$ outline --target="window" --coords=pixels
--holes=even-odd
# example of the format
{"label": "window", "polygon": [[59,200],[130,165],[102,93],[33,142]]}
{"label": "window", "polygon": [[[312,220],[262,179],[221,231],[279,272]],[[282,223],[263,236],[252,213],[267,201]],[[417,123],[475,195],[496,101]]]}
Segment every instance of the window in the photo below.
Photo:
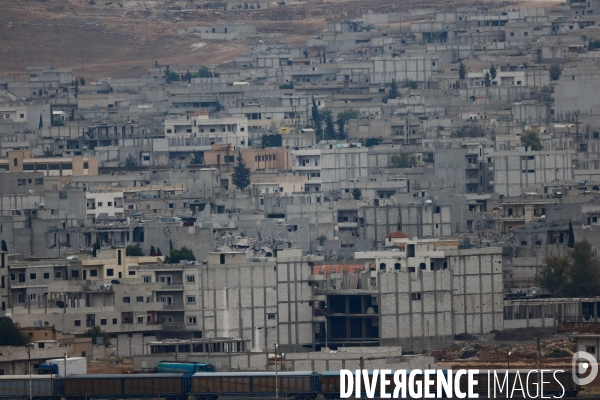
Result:
{"label": "window", "polygon": [[110,276],[114,276],[114,269],[107,269],[107,274],[105,275]]}
{"label": "window", "polygon": [[100,322],[101,325],[107,325],[107,319],[101,319]]}
{"label": "window", "polygon": [[137,323],[144,323],[144,316],[137,316]]}
{"label": "window", "polygon": [[98,207],[102,207],[103,206],[103,202],[99,202],[97,203]]}
{"label": "window", "polygon": [[50,274],[48,273],[44,273],[43,276],[44,279],[48,279],[50,278]]}
{"label": "window", "polygon": [[77,270],[72,270],[72,278],[78,278],[79,276],[79,271]]}
{"label": "window", "polygon": [[144,301],[144,297],[142,296],[137,296],[136,298],[136,302],[139,303],[143,303]]}
{"label": "window", "polygon": [[187,296],[187,303],[190,304],[195,304],[196,302],[196,297],[194,296]]}
{"label": "window", "polygon": [[112,324],[114,325],[118,324],[118,322],[117,318],[113,318],[112,320]]}
{"label": "window", "polygon": [[130,303],[130,297],[123,297],[123,303]]}
{"label": "window", "polygon": [[36,280],[36,273],[30,273],[30,280]]}
{"label": "window", "polygon": [[401,268],[401,264],[399,263],[395,263],[394,265],[394,269],[396,270],[400,270]]}
{"label": "window", "polygon": [[386,264],[384,263],[380,263],[379,267],[381,271],[382,270],[385,270],[386,268]]}
{"label": "window", "polygon": [[188,324],[191,324],[192,325],[197,323],[197,317],[188,317]]}
{"label": "window", "polygon": [[88,169],[89,167],[89,166],[88,162],[84,162],[83,167],[84,169]]}
{"label": "window", "polygon": [[127,274],[131,276],[136,275],[136,271],[134,270],[129,270],[128,272],[129,273]]}
{"label": "window", "polygon": [[414,300],[421,300],[421,293],[412,293],[411,295],[411,299]]}
{"label": "window", "polygon": [[276,318],[276,314],[267,314],[268,320],[275,320]]}
{"label": "window", "polygon": [[37,299],[37,295],[35,293],[31,293],[33,294],[30,294],[30,300],[35,300]]}
{"label": "window", "polygon": [[98,271],[95,269],[91,270],[90,271],[90,276],[93,277],[97,277],[98,275]]}
{"label": "window", "polygon": [[596,352],[595,346],[586,346],[586,352],[591,354],[595,354]]}
{"label": "window", "polygon": [[152,276],[143,276],[143,282],[146,283],[150,283],[152,282],[151,277]]}
{"label": "window", "polygon": [[112,206],[112,202],[108,202],[107,204],[110,208]]}
{"label": "window", "polygon": [[185,278],[187,279],[187,283],[195,283],[195,276],[191,275],[189,275]]}
{"label": "window", "polygon": [[81,326],[81,320],[75,320],[74,322],[74,326]]}

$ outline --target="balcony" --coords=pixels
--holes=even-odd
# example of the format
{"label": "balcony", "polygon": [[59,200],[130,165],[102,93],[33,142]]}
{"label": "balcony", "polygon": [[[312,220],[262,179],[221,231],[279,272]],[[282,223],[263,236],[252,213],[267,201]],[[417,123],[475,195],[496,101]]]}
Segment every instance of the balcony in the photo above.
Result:
{"label": "balcony", "polygon": [[178,322],[176,323],[162,323],[162,326],[163,330],[175,330],[180,331],[185,329],[185,324],[182,322]]}
{"label": "balcony", "polygon": [[337,224],[339,229],[351,229],[358,228],[358,222],[338,222],[338,224]]}
{"label": "balcony", "polygon": [[185,289],[184,288],[184,286],[182,282],[176,282],[178,283],[171,284],[163,283],[161,290],[176,291]]}
{"label": "balcony", "polygon": [[172,304],[166,303],[162,303],[163,305],[163,310],[172,310],[183,311],[184,309],[184,304],[182,303],[170,303]]}

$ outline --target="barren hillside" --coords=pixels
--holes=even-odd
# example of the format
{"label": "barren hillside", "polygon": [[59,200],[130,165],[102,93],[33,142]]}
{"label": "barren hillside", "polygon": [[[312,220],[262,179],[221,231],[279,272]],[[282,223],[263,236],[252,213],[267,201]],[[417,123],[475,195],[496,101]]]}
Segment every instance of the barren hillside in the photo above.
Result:
{"label": "barren hillside", "polygon": [[[247,22],[256,26],[259,33],[255,40],[276,41],[299,45],[308,37],[326,30],[326,21],[357,17],[370,10],[374,12],[398,12],[416,8],[450,9],[465,4],[465,0],[444,2],[429,0],[383,0],[297,3],[252,10],[210,10],[198,9],[194,2],[142,1],[124,0],[120,2],[98,1],[92,6],[88,0],[0,0],[0,55],[0,75],[24,71],[27,66],[48,65],[73,68],[78,76],[93,78],[110,76],[114,78],[142,76],[156,61],[162,64],[178,65],[205,64],[211,65],[226,62],[248,48],[245,42],[204,41],[192,35],[179,36],[176,31],[195,25],[206,25],[218,22]],[[472,0],[471,5],[483,3]]]}

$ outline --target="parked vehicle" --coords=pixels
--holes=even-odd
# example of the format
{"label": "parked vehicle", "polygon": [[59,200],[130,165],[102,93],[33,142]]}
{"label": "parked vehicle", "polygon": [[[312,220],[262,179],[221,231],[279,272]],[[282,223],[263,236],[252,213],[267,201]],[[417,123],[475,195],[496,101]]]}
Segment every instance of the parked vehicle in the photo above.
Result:
{"label": "parked vehicle", "polygon": [[160,361],[157,366],[157,373],[188,373],[192,374],[200,372],[214,372],[214,366],[208,363],[186,362]]}
{"label": "parked vehicle", "polygon": [[71,357],[67,358],[51,359],[46,361],[46,363],[40,365],[37,373],[41,375],[56,374],[62,376],[87,374],[87,357]]}

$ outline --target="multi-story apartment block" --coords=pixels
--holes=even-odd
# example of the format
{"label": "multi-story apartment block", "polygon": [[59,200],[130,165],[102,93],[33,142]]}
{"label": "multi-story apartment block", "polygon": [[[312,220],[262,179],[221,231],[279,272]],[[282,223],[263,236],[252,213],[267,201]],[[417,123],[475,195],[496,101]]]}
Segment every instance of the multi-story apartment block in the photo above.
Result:
{"label": "multi-story apartment block", "polygon": [[174,153],[183,152],[181,153],[200,152],[210,150],[214,144],[231,144],[239,148],[246,148],[248,145],[248,123],[246,118],[240,117],[210,118],[208,112],[204,111],[197,111],[191,114],[178,114],[167,117],[164,122],[164,128],[165,136],[168,140],[170,152]]}

